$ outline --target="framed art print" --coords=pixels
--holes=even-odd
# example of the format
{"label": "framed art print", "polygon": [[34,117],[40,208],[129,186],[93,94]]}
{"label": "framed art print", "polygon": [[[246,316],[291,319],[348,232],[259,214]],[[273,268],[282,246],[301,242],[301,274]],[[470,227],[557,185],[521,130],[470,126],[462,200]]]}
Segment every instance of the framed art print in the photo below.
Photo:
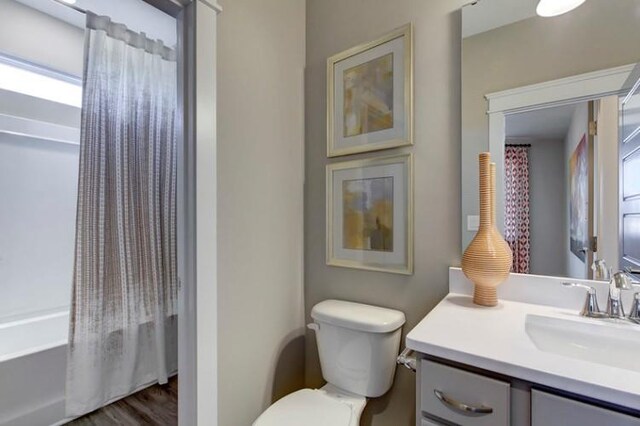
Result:
{"label": "framed art print", "polygon": [[589,217],[589,154],[588,143],[586,134],[584,134],[575,149],[569,160],[569,170],[570,192],[569,205],[570,251],[583,262],[586,262],[586,249],[589,244]]}
{"label": "framed art print", "polygon": [[327,265],[405,274],[413,274],[413,197],[412,154],[397,155],[335,163],[327,165]]}
{"label": "framed art print", "polygon": [[327,63],[327,156],[332,157],[378,150],[413,144],[413,102],[412,98],[413,82],[412,25],[408,24],[374,41],[353,48],[328,58]]}

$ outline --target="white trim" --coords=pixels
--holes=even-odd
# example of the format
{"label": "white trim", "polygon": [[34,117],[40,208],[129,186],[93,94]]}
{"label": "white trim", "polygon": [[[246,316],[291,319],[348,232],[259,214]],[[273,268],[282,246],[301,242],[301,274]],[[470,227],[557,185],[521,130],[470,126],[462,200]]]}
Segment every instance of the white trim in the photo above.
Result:
{"label": "white trim", "polygon": [[218,14],[222,12],[223,10],[221,6],[215,1],[207,0],[198,0],[201,2],[205,5],[209,7],[218,13]]}
{"label": "white trim", "polygon": [[499,230],[503,232],[504,218],[504,152],[506,115],[515,113],[580,102],[622,93],[624,85],[629,75],[633,71],[635,64],[626,65],[550,81],[492,93],[485,95],[488,103],[489,139],[489,151],[496,166],[496,223]]}
{"label": "white trim", "polygon": [[79,145],[80,141],[80,129],[75,127],[64,126],[37,120],[9,115],[4,114],[0,114],[0,133],[8,134],[33,138],[40,140],[70,144],[75,145]]}
{"label": "white trim", "polygon": [[197,411],[196,424],[200,426],[216,426],[218,421],[218,321],[217,240],[217,147],[216,98],[217,94],[216,77],[216,52],[217,12],[204,2],[198,0],[195,4],[195,26],[193,58],[194,62],[194,110],[189,113],[195,114],[194,142],[195,156],[195,226],[196,234],[188,237],[195,239],[196,251],[196,340],[197,344],[196,361],[197,381],[196,385]]}
{"label": "white trim", "polygon": [[550,106],[549,104],[573,102],[582,98],[589,99],[596,97],[602,97],[620,92],[626,80],[636,64],[622,66],[578,75],[550,81],[492,93],[485,95],[489,105],[488,114],[500,112],[514,112],[521,109],[531,109],[536,105]]}
{"label": "white trim", "polygon": [[504,148],[506,136],[506,119],[504,113],[489,114],[489,150],[492,160],[496,165],[495,202],[496,207],[495,214],[496,226],[502,233],[504,226]]}

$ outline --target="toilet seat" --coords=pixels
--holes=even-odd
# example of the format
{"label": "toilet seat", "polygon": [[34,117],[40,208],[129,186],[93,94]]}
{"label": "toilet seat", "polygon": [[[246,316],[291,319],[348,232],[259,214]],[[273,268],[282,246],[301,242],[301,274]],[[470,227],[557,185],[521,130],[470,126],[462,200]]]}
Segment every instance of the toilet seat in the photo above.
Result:
{"label": "toilet seat", "polygon": [[272,405],[254,422],[252,426],[358,426],[361,414],[366,403],[366,398],[344,392],[331,385],[327,385],[321,389],[303,389],[282,398]]}

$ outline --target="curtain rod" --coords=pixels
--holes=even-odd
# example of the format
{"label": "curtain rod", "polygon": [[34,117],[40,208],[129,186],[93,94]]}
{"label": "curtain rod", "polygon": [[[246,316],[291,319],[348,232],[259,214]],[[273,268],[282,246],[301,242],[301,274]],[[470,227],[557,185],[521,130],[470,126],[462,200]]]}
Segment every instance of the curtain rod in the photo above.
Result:
{"label": "curtain rod", "polygon": [[[156,1],[144,0],[145,2],[169,15],[175,17],[181,9],[191,2],[191,0],[168,0],[170,4],[176,7],[166,6],[166,2],[160,2],[158,5]],[[63,0],[52,0],[55,2],[78,12],[86,15],[87,10],[79,7],[74,4],[68,3]],[[204,3],[212,7],[208,2]]]}
{"label": "curtain rod", "polygon": [[531,147],[531,144],[505,144],[505,146],[510,147]]}
{"label": "curtain rod", "polygon": [[87,12],[86,10],[72,4],[66,2],[62,0],[52,0],[55,2],[69,8],[74,10],[83,14],[86,14]]}

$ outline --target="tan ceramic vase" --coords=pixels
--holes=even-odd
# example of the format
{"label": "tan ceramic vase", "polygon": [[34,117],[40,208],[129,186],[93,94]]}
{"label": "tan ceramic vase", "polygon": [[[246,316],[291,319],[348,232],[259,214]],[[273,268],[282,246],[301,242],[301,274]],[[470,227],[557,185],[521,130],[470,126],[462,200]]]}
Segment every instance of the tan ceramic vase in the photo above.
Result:
{"label": "tan ceramic vase", "polygon": [[467,248],[462,259],[462,269],[465,275],[475,285],[473,299],[474,303],[484,306],[497,306],[497,286],[506,280],[509,275],[512,264],[512,253],[510,248],[499,232],[495,225],[495,164],[490,163],[490,153],[481,153],[479,157],[480,197],[480,225],[477,234]]}

